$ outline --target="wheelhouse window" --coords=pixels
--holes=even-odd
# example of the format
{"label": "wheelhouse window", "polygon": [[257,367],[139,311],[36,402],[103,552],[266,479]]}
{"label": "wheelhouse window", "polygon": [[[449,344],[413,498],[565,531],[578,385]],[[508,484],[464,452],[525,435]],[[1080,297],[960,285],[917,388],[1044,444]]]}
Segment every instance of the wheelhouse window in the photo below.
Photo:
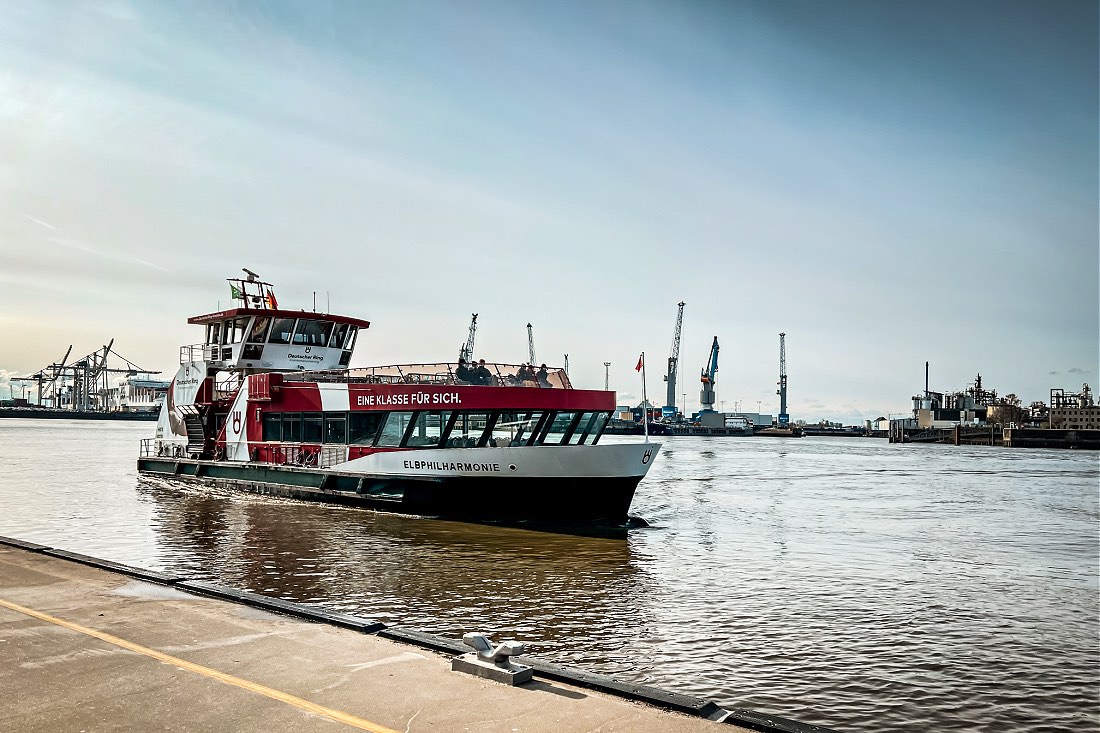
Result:
{"label": "wheelhouse window", "polygon": [[292,342],[296,345],[325,346],[328,342],[333,324],[332,322],[309,319],[299,319],[294,333]]}
{"label": "wheelhouse window", "polygon": [[552,420],[545,427],[539,443],[545,445],[559,445],[569,436],[578,416],[577,412],[559,412],[554,415]]}
{"label": "wheelhouse window", "polygon": [[438,447],[444,431],[450,421],[451,411],[423,411],[417,413],[412,431],[409,436],[406,445],[410,447]]}
{"label": "wheelhouse window", "polygon": [[385,413],[373,412],[352,412],[349,417],[349,429],[348,440],[349,444],[362,445],[369,445],[373,443],[385,416]]}
{"label": "wheelhouse window", "polygon": [[284,318],[276,318],[273,323],[268,340],[269,343],[275,343],[286,344],[290,343],[291,335],[294,329],[294,319]]}
{"label": "wheelhouse window", "polygon": [[248,317],[241,317],[229,320],[225,322],[224,337],[223,343],[228,344],[234,344],[239,343],[244,340],[245,332],[248,321]]}
{"label": "wheelhouse window", "polygon": [[347,441],[347,418],[345,413],[338,414],[325,414],[324,419],[324,443],[330,443],[345,444]]}
{"label": "wheelhouse window", "polygon": [[266,338],[268,328],[272,320],[267,317],[256,317],[247,337],[247,341],[251,343],[263,343]]}
{"label": "wheelhouse window", "polygon": [[406,431],[409,427],[414,413],[410,412],[392,412],[387,415],[378,439],[376,445],[395,447],[400,446]]}
{"label": "wheelhouse window", "polygon": [[346,342],[343,348],[346,350],[353,350],[355,343],[358,331],[358,327],[354,326],[349,326],[349,334]]}
{"label": "wheelhouse window", "polygon": [[323,413],[318,412],[303,413],[302,426],[302,443],[321,443],[323,436]]}
{"label": "wheelhouse window", "polygon": [[461,412],[456,414],[453,426],[447,435],[445,447],[473,447],[485,445],[487,437],[486,433],[490,423],[491,413],[485,412]]}
{"label": "wheelhouse window", "polygon": [[206,343],[220,345],[221,343],[221,333],[222,323],[220,322],[209,323],[207,327],[207,338]]}
{"label": "wheelhouse window", "polygon": [[343,349],[344,343],[347,338],[350,327],[350,325],[345,323],[335,323],[329,343],[329,348]]}

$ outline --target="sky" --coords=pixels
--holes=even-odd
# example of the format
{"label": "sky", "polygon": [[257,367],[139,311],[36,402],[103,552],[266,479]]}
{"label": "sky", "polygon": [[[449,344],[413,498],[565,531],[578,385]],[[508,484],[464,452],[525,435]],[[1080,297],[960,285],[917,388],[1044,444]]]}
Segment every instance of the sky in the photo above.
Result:
{"label": "sky", "polygon": [[698,410],[700,378],[714,335],[719,338],[718,408],[776,413],[780,331],[786,333],[790,418],[853,423],[910,409],[929,361],[932,390],[964,390],[980,372],[984,387],[1045,401],[1052,387],[1098,386],[1100,325],[1098,5],[1093,2],[732,0],[728,2],[34,2],[0,0],[0,397],[8,398],[8,380],[107,344],[143,368],[175,374],[179,347],[203,338],[185,318],[229,305],[227,279],[249,267],[274,284],[281,307],[317,308],[369,319],[352,366],[453,360],[477,311],[477,357],[511,364],[527,360],[527,322],[533,324],[537,360],[559,366],[567,353],[575,386],[602,389],[606,372],[621,404],[640,400],[639,353],[646,353],[648,396],[660,405],[679,301],[685,301],[678,404]]}

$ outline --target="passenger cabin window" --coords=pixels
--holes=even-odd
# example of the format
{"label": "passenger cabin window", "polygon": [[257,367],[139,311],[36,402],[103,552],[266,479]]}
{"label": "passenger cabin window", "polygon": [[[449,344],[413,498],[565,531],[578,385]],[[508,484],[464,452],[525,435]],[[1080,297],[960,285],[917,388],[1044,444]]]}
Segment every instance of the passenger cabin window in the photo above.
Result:
{"label": "passenger cabin window", "polygon": [[274,343],[289,344],[294,327],[294,319],[281,318],[274,319],[268,341],[270,343]]}
{"label": "passenger cabin window", "polygon": [[369,445],[373,443],[381,425],[385,415],[377,412],[351,412],[349,419],[349,431],[348,440],[349,444],[362,445]]}
{"label": "passenger cabin window", "polygon": [[489,425],[491,413],[483,412],[463,412],[457,414],[445,444],[446,447],[474,447],[485,444],[486,430]]}
{"label": "passenger cabin window", "polygon": [[409,426],[413,416],[413,412],[390,412],[387,416],[376,445],[395,447],[400,446],[405,433]]}
{"label": "passenger cabin window", "polygon": [[527,413],[518,419],[515,429],[515,436],[509,444],[513,446],[529,445],[537,435],[544,413],[540,411],[533,411]]}
{"label": "passenger cabin window", "polygon": [[516,445],[515,440],[519,429],[524,423],[526,413],[508,412],[500,412],[494,423],[490,443],[499,446],[505,446]]}
{"label": "passenger cabin window", "polygon": [[572,412],[559,412],[554,416],[552,421],[544,429],[544,433],[539,443],[546,445],[557,445],[563,443],[568,436],[577,419],[578,413]]}
{"label": "passenger cabin window", "polygon": [[417,413],[414,426],[406,445],[410,447],[438,447],[442,436],[450,420],[451,413],[447,411],[423,411]]}
{"label": "passenger cabin window", "polygon": [[344,413],[340,413],[336,415],[326,414],[324,418],[324,443],[332,443],[343,444],[347,442],[347,420]]}
{"label": "passenger cabin window", "polygon": [[601,412],[596,414],[594,419],[587,431],[587,436],[585,440],[588,444],[593,445],[597,443],[609,419],[609,413]]}
{"label": "passenger cabin window", "polygon": [[301,413],[283,413],[283,441],[295,443],[301,442],[302,433],[301,424]]}
{"label": "passenger cabin window", "polygon": [[297,345],[318,346],[324,346],[328,343],[331,329],[333,324],[329,322],[306,319],[299,319],[293,337],[293,344]]}
{"label": "passenger cabin window", "polygon": [[276,412],[268,412],[263,414],[262,425],[262,441],[283,441],[283,414]]}
{"label": "passenger cabin window", "polygon": [[303,413],[302,426],[302,443],[321,443],[323,435],[323,413],[318,412],[314,413]]}

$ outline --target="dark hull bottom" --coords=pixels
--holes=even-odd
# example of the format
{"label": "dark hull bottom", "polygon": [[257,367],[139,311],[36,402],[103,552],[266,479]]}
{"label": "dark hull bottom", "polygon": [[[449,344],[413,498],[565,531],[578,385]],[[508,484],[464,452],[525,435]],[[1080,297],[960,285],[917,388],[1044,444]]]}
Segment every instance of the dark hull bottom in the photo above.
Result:
{"label": "dark hull bottom", "polygon": [[306,469],[254,464],[234,464],[177,458],[143,457],[138,459],[138,471],[143,474],[165,476],[269,495],[363,507],[378,510],[487,523],[518,524],[557,529],[594,525],[606,528],[645,526],[644,521],[628,518],[628,510],[640,477],[597,478],[575,477],[545,478],[511,478],[465,477],[413,478],[343,474]]}

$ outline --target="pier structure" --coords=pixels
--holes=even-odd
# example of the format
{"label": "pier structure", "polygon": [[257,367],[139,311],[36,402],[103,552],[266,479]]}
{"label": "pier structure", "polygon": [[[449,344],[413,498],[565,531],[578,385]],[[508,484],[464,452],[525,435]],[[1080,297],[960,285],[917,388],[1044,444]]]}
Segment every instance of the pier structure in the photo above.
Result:
{"label": "pier structure", "polygon": [[[0,662],[0,684],[6,693],[0,707],[0,729],[36,733],[60,730],[300,731],[306,733],[353,729],[379,733],[429,731],[547,732],[600,730],[609,733],[689,733],[724,730],[770,733],[828,733],[823,728],[749,710],[727,710],[707,700],[519,656],[513,662],[531,669],[530,681],[514,686],[460,671],[454,659],[472,652],[462,641],[396,628],[372,620],[233,589],[171,573],[146,570],[24,541],[0,537]],[[504,653],[523,653],[521,645],[503,643]]]}

